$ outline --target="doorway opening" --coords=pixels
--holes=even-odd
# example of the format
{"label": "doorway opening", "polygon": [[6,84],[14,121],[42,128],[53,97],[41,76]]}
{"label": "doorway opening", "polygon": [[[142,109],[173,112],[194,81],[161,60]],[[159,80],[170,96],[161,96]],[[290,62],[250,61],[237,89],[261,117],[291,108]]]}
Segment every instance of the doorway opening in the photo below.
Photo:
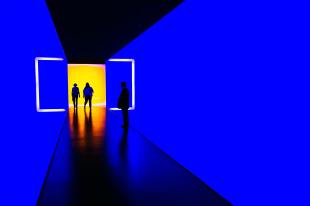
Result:
{"label": "doorway opening", "polygon": [[89,83],[92,88],[93,88],[94,92],[92,100],[92,106],[106,106],[106,66],[103,64],[68,64],[68,97],[69,107],[73,107],[71,92],[73,86],[76,82],[80,92],[80,97],[78,100],[78,107],[84,106],[83,90],[87,82]]}

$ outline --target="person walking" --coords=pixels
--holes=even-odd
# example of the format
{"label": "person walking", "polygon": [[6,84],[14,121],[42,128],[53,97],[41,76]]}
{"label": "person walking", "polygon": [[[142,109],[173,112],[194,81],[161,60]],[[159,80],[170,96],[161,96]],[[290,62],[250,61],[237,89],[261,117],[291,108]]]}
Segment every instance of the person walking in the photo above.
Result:
{"label": "person walking", "polygon": [[77,109],[78,105],[78,98],[80,98],[80,95],[79,88],[78,88],[76,83],[74,83],[74,85],[72,89],[71,96],[72,94],[72,99],[74,107],[74,109]]}
{"label": "person walking", "polygon": [[91,110],[92,104],[92,98],[94,91],[93,89],[88,82],[87,82],[85,87],[83,91],[83,98],[85,99],[84,108],[85,109],[88,102],[89,102],[89,106]]}

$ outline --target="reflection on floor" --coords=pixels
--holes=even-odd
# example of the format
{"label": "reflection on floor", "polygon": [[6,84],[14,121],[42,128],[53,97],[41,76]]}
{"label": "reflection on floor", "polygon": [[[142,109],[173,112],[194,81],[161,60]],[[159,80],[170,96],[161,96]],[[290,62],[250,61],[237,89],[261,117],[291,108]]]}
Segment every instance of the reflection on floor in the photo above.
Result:
{"label": "reflection on floor", "polygon": [[79,108],[78,112],[74,112],[71,108],[69,112],[69,119],[68,124],[65,124],[47,177],[37,204],[43,206],[73,206],[77,205],[94,206],[100,205],[115,206],[160,206],[170,206],[231,205],[226,201],[210,189],[190,173],[162,152],[146,139],[130,129],[127,131],[120,128],[121,120],[113,114],[106,112],[105,107],[94,107],[91,112],[87,109]]}

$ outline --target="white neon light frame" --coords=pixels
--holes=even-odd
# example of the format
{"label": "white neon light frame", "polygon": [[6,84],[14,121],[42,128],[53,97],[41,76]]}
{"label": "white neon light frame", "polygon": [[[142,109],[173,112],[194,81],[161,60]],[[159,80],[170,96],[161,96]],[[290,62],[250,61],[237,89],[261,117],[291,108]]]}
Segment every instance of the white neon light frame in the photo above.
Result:
{"label": "white neon light frame", "polygon": [[[110,59],[107,61],[114,62],[131,62],[132,70],[131,75],[132,73],[132,106],[128,108],[130,109],[128,110],[135,110],[135,60],[133,59],[124,59],[112,58],[114,59]],[[122,109],[116,108],[109,108],[109,110],[114,110],[112,111],[120,110]]]}
{"label": "white neon light frame", "polygon": [[39,61],[61,61],[65,60],[63,58],[45,57],[36,57],[35,60],[35,71],[36,89],[36,108],[37,112],[64,112],[67,110],[65,109],[41,109],[40,106],[40,96],[39,79]]}

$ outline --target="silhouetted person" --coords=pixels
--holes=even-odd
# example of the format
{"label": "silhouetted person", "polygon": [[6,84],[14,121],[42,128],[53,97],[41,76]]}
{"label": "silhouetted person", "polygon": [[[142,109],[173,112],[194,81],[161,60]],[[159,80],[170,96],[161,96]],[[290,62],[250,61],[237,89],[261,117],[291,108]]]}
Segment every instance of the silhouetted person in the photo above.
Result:
{"label": "silhouetted person", "polygon": [[85,109],[88,102],[89,102],[89,106],[91,110],[92,104],[92,98],[94,91],[92,87],[90,87],[89,83],[86,83],[86,85],[83,91],[83,96],[85,100],[84,106],[84,110]]}
{"label": "silhouetted person", "polygon": [[79,88],[78,88],[76,83],[74,83],[74,87],[72,89],[72,94],[71,92],[72,97],[73,105],[74,103],[74,108],[77,109],[78,105],[78,99],[80,96]]}
{"label": "silhouetted person", "polygon": [[129,91],[126,87],[126,82],[123,82],[121,83],[122,91],[119,97],[118,102],[118,109],[119,107],[122,111],[123,115],[123,121],[124,123],[122,127],[124,128],[128,128],[129,122],[128,112],[129,106]]}

